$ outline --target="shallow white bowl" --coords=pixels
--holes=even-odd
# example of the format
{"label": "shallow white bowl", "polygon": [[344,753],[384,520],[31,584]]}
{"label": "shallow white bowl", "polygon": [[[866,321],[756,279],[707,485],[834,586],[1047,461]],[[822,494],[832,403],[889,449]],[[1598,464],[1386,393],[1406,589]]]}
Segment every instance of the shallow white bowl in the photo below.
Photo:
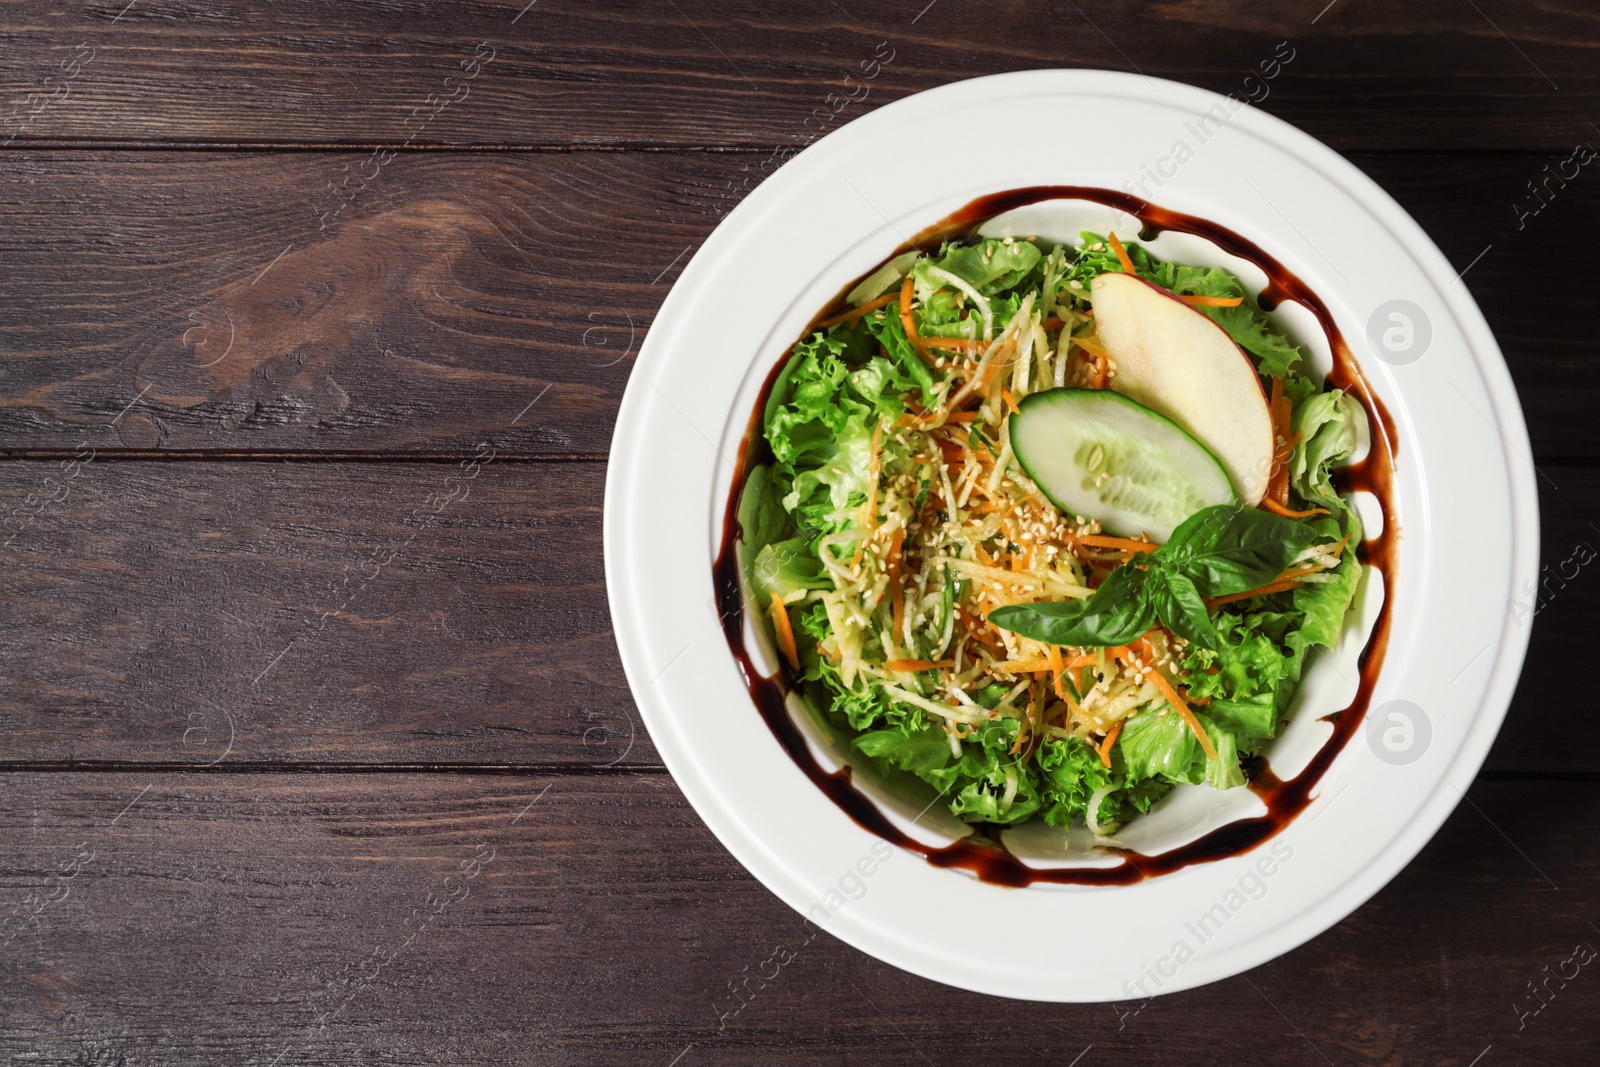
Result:
{"label": "shallow white bowl", "polygon": [[[1093,71],[1035,71],[978,79],[922,93],[855,120],[793,158],[728,216],[684,270],[645,341],[618,416],[604,509],[609,598],[624,667],[655,744],[686,796],[728,849],[770,889],[825,930],[895,966],[969,990],[1046,1001],[1119,1000],[1184,989],[1242,972],[1299,945],[1351,913],[1414,857],[1459,801],[1495,737],[1521,665],[1528,634],[1507,609],[1537,573],[1537,502],[1525,426],[1500,352],[1456,272],[1414,222],[1375,184],[1327,148],[1277,119],[1199,89],[1134,75]],[[1250,239],[1304,280],[1326,304],[1396,426],[1399,449],[1393,503],[1403,529],[1387,659],[1371,702],[1376,718],[1332,763],[1309,810],[1253,852],[1122,887],[1044,886],[1008,890],[932,865],[865,832],[807,780],[758,715],[721,631],[711,577],[739,444],[764,379],[818,308],[911,235],[985,194],[1040,184],[1126,188],[1139,180],[1152,203],[1219,223]],[[1291,777],[1328,731],[1315,715],[1345,706],[1359,634],[1347,633],[1344,668],[1334,656],[1311,673],[1292,728],[1269,753],[1280,777]],[[1168,802],[1174,813],[1144,829],[1143,851],[1154,851],[1261,808],[1244,792]],[[1372,349],[1392,301],[1404,299],[1432,339],[1403,357]],[[1017,151],[961,151],[961,169],[935,172],[923,161],[962,128]],[[1315,352],[1320,342],[1290,308],[1283,321]],[[1203,262],[1217,251],[1194,245],[1172,257]],[[1106,210],[1102,229],[1127,221]]]}

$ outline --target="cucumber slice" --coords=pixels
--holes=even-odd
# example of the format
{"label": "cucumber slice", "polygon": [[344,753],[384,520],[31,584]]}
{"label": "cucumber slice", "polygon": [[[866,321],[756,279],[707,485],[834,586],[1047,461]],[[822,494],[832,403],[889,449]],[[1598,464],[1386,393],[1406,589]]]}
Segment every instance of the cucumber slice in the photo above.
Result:
{"label": "cucumber slice", "polygon": [[1143,532],[1165,543],[1176,526],[1203,507],[1236,502],[1227,471],[1213,454],[1173,421],[1114,391],[1062,388],[1027,395],[1010,421],[1011,445],[1022,467],[1052,502],[1071,515],[1098,519],[1108,533],[1131,538]]}

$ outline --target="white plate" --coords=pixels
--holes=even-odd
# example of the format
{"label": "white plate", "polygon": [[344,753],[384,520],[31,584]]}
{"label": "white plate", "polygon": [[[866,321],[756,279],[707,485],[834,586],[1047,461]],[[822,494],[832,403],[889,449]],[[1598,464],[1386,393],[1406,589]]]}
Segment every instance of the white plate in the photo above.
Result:
{"label": "white plate", "polygon": [[[1421,849],[1459,801],[1493,741],[1520,670],[1528,634],[1508,609],[1537,573],[1536,497],[1526,429],[1499,349],[1455,271],[1407,214],[1356,169],[1310,137],[1255,109],[1192,87],[1122,73],[1037,70],[961,82],[893,103],[834,132],[784,165],[724,220],[685,269],[646,338],[618,416],[605,499],[605,550],[610,603],[623,664],[652,737],[679,786],[725,847],[773,892],[830,933],[887,962],[932,979],[984,993],[1053,1001],[1127,1000],[1217,981],[1285,953],[1336,923],[1376,892]],[[1260,245],[1320,295],[1395,422],[1399,447],[1394,503],[1403,529],[1387,659],[1372,700],[1375,728],[1361,730],[1330,767],[1311,806],[1283,832],[1252,852],[1123,887],[995,887],[892,848],[857,825],[806,779],[758,715],[720,629],[710,575],[740,440],[764,378],[819,307],[912,234],[984,194],[1033,185],[1120,187],[1150,174],[1143,191],[1154,204],[1218,222]],[[1415,333],[1408,353],[1378,352],[1391,300],[1409,301]],[[1167,841],[1213,826],[1223,809],[1205,808]],[[1313,730],[1315,715],[1297,715],[1296,729]]]}

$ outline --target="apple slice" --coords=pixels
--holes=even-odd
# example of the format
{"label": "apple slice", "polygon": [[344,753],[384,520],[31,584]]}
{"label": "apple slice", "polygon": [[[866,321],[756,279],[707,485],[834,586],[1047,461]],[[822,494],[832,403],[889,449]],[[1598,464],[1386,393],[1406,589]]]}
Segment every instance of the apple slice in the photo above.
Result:
{"label": "apple slice", "polygon": [[1253,364],[1222,327],[1169,292],[1129,273],[1104,273],[1089,284],[1098,338],[1117,365],[1110,388],[1168,417],[1210,449],[1227,470],[1239,497],[1249,506],[1256,506],[1264,496],[1273,461],[1274,433],[1268,402]]}

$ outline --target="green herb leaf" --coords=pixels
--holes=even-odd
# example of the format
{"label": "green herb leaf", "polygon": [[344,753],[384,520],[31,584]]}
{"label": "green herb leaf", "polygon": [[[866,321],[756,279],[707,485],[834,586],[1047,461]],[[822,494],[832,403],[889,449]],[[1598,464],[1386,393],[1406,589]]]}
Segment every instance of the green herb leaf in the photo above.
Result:
{"label": "green herb leaf", "polygon": [[1211,621],[1203,598],[1192,581],[1182,574],[1158,569],[1148,581],[1151,600],[1157,615],[1165,626],[1175,634],[1198,646],[1215,650],[1221,643],[1221,638]]}
{"label": "green herb leaf", "polygon": [[1141,636],[1154,623],[1156,612],[1146,588],[1149,572],[1126,565],[1115,570],[1092,596],[1085,600],[1003,606],[990,613],[987,620],[999,627],[1043,643],[1067,646],[1111,646],[1124,644]]}
{"label": "green herb leaf", "polygon": [[1060,645],[1107,646],[1123,644],[1142,635],[1157,618],[1174,633],[1200,647],[1215,650],[1222,645],[1203,598],[1257,588],[1277,578],[1316,535],[1311,525],[1259,511],[1221,504],[1196,513],[1178,527],[1167,544],[1153,554],[1118,567],[1095,594],[1086,600],[1003,606],[988,617],[997,626],[1041,642]]}
{"label": "green herb leaf", "polygon": [[1161,568],[1187,576],[1203,598],[1243,592],[1272,582],[1316,536],[1308,524],[1262,511],[1231,505],[1217,505],[1197,512],[1178,527],[1166,545],[1155,554]]}

